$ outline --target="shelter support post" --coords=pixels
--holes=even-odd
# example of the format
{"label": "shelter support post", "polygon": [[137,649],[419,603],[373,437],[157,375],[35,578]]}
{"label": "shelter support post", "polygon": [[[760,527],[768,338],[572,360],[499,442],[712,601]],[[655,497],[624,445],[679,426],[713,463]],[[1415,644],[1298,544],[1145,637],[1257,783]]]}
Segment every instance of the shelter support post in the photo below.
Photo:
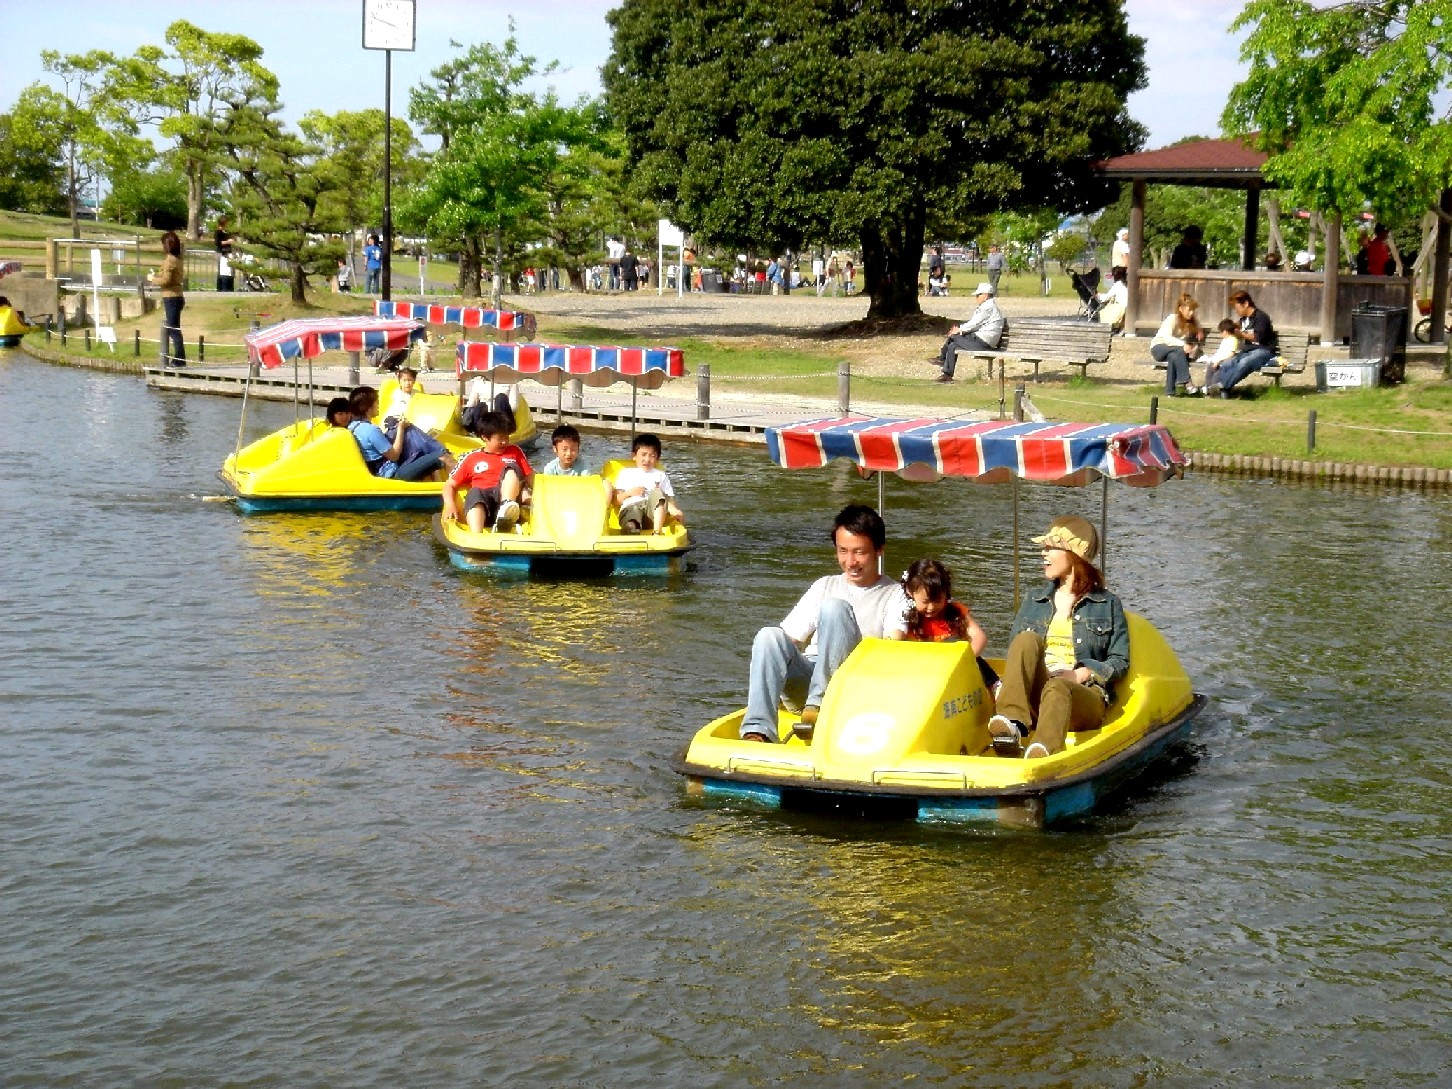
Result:
{"label": "shelter support post", "polygon": [[709,364],[701,364],[698,368],[696,414],[697,420],[705,421],[710,419],[711,405],[711,374]]}
{"label": "shelter support post", "polygon": [[1128,301],[1123,327],[1127,335],[1134,335],[1139,310],[1138,297],[1139,274],[1144,243],[1144,217],[1147,187],[1147,181],[1142,178],[1135,178],[1132,183],[1132,197],[1129,227],[1130,235],[1129,242],[1130,250],[1127,274]]}
{"label": "shelter support post", "polygon": [[840,415],[847,416],[850,411],[850,364],[845,361],[838,364],[838,410]]}
{"label": "shelter support post", "polygon": [[1243,240],[1242,270],[1251,270],[1255,269],[1260,203],[1260,185],[1258,181],[1247,187],[1245,218],[1245,228]]}
{"label": "shelter support post", "polygon": [[[1432,315],[1444,315],[1447,308],[1449,280],[1448,271],[1449,252],[1452,248],[1452,225],[1447,217],[1452,216],[1452,189],[1444,189],[1441,193],[1435,243],[1432,288]],[[1445,320],[1433,320],[1431,338],[1432,343],[1446,343]]]}
{"label": "shelter support post", "polygon": [[1337,295],[1339,283],[1341,225],[1340,213],[1334,213],[1326,224],[1325,240],[1326,244],[1321,312],[1321,344],[1326,345],[1334,344],[1336,340],[1337,316]]}
{"label": "shelter support post", "polygon": [[583,410],[583,383],[578,379],[571,379],[570,384],[571,407],[572,413],[577,413]]}

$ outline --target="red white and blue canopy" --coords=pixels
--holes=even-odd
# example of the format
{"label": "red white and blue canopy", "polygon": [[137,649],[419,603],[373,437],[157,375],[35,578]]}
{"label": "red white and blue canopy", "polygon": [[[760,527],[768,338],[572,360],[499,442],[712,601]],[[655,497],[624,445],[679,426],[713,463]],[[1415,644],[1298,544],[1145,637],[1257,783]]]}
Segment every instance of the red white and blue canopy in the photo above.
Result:
{"label": "red white and blue canopy", "polygon": [[14,260],[4,260],[0,262],[0,278],[13,273],[18,273],[22,270],[22,266],[21,262]]}
{"label": "red white and blue canopy", "polygon": [[984,483],[1004,482],[1014,478],[1066,485],[1085,485],[1094,477],[1105,477],[1139,487],[1155,487],[1188,463],[1166,428],[1158,425],[986,422],[921,419],[902,420],[851,416],[802,422],[766,431],[770,457],[784,468],[818,468],[836,459],[848,459],[864,470],[896,473],[911,480],[935,480],[945,476],[964,477]]}
{"label": "red white and blue canopy", "polygon": [[289,320],[245,336],[249,360],[266,368],[280,367],[285,361],[299,357],[312,359],[326,350],[362,351],[379,348],[393,350],[404,349],[427,335],[423,323],[410,319],[361,316],[337,317]]}
{"label": "red white and blue canopy", "polygon": [[677,348],[604,347],[525,343],[511,344],[478,341],[459,343],[456,355],[456,365],[459,376],[479,374],[498,382],[514,382],[526,377],[550,386],[577,379],[587,386],[601,387],[624,381],[643,389],[657,389],[666,379],[680,377],[686,373],[683,352]]}
{"label": "red white and blue canopy", "polygon": [[530,312],[488,309],[476,307],[446,306],[400,301],[375,300],[374,305],[374,316],[409,318],[432,325],[458,325],[464,328],[495,328],[502,331],[522,330],[527,337],[533,337],[536,327],[536,317]]}

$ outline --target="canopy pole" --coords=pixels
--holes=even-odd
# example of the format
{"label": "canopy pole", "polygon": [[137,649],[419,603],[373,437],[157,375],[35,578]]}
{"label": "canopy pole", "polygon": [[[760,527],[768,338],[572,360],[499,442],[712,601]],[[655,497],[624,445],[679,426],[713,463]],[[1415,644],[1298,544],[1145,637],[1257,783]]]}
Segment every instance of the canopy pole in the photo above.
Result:
{"label": "canopy pole", "polygon": [[1014,610],[1016,615],[1021,602],[1020,575],[1021,549],[1020,530],[1019,478],[1016,474],[1011,481],[1011,485],[1013,501],[1013,510],[1012,533],[1014,544]]}
{"label": "canopy pole", "polygon": [[636,433],[637,417],[637,408],[638,386],[636,382],[632,381],[631,384],[632,393],[631,414],[631,431],[630,436],[632,445],[633,445]]}
{"label": "canopy pole", "polygon": [[[885,473],[878,472],[878,513],[885,518]],[[885,547],[879,558],[879,577],[885,573],[885,554]]]}
{"label": "canopy pole", "polygon": [[1108,476],[1102,476],[1100,545],[1101,561],[1101,572],[1107,577],[1108,572],[1107,553],[1107,525],[1109,498],[1109,480]]}
{"label": "canopy pole", "polygon": [[557,385],[557,401],[556,412],[557,424],[563,424],[562,404],[564,381],[563,373]]}
{"label": "canopy pole", "polygon": [[313,359],[309,356],[309,405],[310,413],[316,405],[317,401],[315,390],[314,369]]}
{"label": "canopy pole", "polygon": [[294,355],[294,423],[296,427],[300,420],[300,406],[299,402],[300,394],[300,373],[299,369],[298,358]]}
{"label": "canopy pole", "polygon": [[254,371],[254,367],[249,358],[246,379],[244,385],[244,393],[236,445],[234,452],[234,464],[239,457],[243,441],[250,386]]}

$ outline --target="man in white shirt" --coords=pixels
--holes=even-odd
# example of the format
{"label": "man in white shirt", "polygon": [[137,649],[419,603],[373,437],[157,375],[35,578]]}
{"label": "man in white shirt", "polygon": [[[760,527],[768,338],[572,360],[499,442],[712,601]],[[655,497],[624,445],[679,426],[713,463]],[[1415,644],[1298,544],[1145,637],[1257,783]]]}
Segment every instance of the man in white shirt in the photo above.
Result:
{"label": "man in white shirt", "polygon": [[940,383],[953,381],[958,351],[993,351],[998,347],[1007,321],[994,300],[994,291],[990,282],[979,283],[975,293],[977,308],[968,320],[950,329],[948,337],[936,358],[929,361],[941,367],[943,374],[937,379]]}
{"label": "man in white shirt", "polygon": [[626,251],[626,245],[620,240],[613,237],[607,239],[606,245],[609,268],[609,289],[613,291],[620,290],[622,285],[621,268],[621,261]]}
{"label": "man in white shirt", "polygon": [[1117,233],[1115,242],[1112,244],[1110,265],[1112,270],[1116,268],[1123,268],[1127,271],[1130,253],[1129,238],[1129,232],[1127,228],[1121,228]]}
{"label": "man in white shirt", "polygon": [[881,558],[885,542],[885,525],[877,511],[865,505],[848,505],[834,519],[833,538],[841,574],[817,579],[780,625],[759,629],[752,648],[747,709],[740,728],[741,739],[766,743],[778,742],[778,707],[798,708],[805,733],[812,727],[832,675],[864,637],[902,639],[906,632],[906,615],[910,602],[897,582],[880,574]]}

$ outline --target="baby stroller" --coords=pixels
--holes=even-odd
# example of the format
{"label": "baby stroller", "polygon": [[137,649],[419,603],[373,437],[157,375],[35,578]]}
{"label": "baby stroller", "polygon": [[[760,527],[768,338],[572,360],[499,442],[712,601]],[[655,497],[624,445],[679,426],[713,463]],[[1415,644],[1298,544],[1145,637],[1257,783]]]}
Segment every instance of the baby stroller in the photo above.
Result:
{"label": "baby stroller", "polygon": [[1092,322],[1097,321],[1101,305],[1097,298],[1097,290],[1101,277],[1100,271],[1096,266],[1083,274],[1070,270],[1070,280],[1080,300],[1080,307],[1074,319]]}

